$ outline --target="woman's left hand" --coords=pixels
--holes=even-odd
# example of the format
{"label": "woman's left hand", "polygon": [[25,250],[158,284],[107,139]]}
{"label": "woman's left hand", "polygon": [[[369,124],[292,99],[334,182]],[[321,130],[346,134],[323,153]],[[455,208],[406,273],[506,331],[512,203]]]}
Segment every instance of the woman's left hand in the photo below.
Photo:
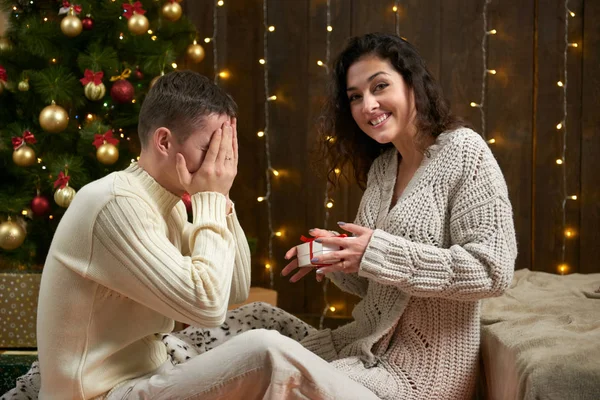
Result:
{"label": "woman's left hand", "polygon": [[334,272],[355,273],[359,271],[361,260],[374,231],[372,229],[349,223],[339,222],[338,225],[347,232],[354,234],[353,239],[334,237],[323,237],[315,240],[325,245],[335,247],[339,246],[341,250],[325,254],[312,259],[311,262],[317,264],[329,264],[336,260],[341,260],[329,266],[324,266],[317,268],[317,274],[322,276],[327,273]]}

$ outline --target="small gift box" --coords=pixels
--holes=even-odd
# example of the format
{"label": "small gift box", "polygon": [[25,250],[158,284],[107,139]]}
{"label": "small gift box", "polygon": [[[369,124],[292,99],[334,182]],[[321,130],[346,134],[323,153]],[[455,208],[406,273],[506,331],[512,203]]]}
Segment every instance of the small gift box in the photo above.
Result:
{"label": "small gift box", "polygon": [[[307,238],[302,235],[301,239],[304,243],[300,245],[296,246],[297,250],[298,267],[307,267],[328,266],[333,264],[311,263],[311,260],[316,257],[319,257],[325,254],[341,250],[342,248],[338,246],[331,246],[316,242],[314,240],[318,238]],[[340,237],[348,239],[353,239],[344,234],[343,234],[336,237]],[[333,260],[334,263],[340,260]]]}

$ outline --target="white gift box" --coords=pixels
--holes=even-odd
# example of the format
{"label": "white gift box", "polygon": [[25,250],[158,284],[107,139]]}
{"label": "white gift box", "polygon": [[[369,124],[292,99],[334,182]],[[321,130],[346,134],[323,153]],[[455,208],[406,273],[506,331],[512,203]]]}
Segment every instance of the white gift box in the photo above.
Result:
{"label": "white gift box", "polygon": [[[328,266],[341,260],[332,260],[332,263],[325,264],[321,263],[311,263],[312,259],[329,253],[339,251],[343,247],[326,245],[317,242],[313,240],[296,246],[297,250],[297,258],[299,267],[307,267]],[[350,239],[354,239],[354,237],[345,237],[344,240]]]}

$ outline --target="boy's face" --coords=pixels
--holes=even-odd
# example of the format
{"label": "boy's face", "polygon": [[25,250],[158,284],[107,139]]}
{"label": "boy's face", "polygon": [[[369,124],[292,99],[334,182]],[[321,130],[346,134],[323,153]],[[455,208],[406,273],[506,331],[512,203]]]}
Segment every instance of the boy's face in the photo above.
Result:
{"label": "boy's face", "polygon": [[201,127],[192,132],[185,142],[179,145],[176,145],[176,150],[184,156],[188,169],[191,174],[195,173],[200,167],[206,155],[213,134],[220,128],[222,128],[223,124],[231,118],[225,114],[211,114],[203,118],[203,123]]}

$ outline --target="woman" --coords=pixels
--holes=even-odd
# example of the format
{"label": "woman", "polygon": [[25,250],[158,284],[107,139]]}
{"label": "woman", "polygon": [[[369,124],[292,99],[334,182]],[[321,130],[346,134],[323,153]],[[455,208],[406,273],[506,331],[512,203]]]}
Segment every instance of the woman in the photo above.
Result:
{"label": "woman", "polygon": [[[340,246],[343,250],[314,259],[315,263],[344,260],[317,270],[318,276],[327,275],[338,287],[363,298],[353,311],[354,322],[332,331],[315,332],[302,341],[305,346],[384,399],[467,399],[474,390],[478,358],[480,330],[480,299],[501,295],[511,281],[517,252],[511,207],[503,175],[487,145],[478,134],[466,128],[452,115],[439,87],[412,45],[397,36],[382,34],[369,34],[351,39],[334,64],[332,93],[324,116],[321,134],[337,139],[325,142],[331,182],[336,183],[334,168],[342,168],[347,162],[353,167],[356,181],[366,187],[354,225],[341,223],[339,227],[357,237],[348,241],[323,230],[313,230],[311,234],[324,244]],[[290,279],[295,282],[311,271],[303,268]],[[282,272],[286,276],[298,266],[293,260]],[[295,255],[292,249],[286,256]]]}
{"label": "woman", "polygon": [[[230,312],[224,325],[216,329],[191,328],[163,338],[174,363],[181,362],[215,347],[240,333],[257,328],[274,329],[294,339],[329,363],[332,368],[326,379],[344,381],[349,377],[382,399],[444,399],[461,400],[470,398],[474,389],[478,357],[480,299],[501,295],[511,281],[517,251],[510,204],[503,176],[486,143],[451,114],[439,87],[412,45],[396,36],[383,34],[369,34],[351,39],[334,63],[332,92],[323,116],[321,130],[332,183],[337,184],[335,169],[350,164],[359,185],[366,188],[354,224],[339,222],[340,228],[354,235],[355,239],[345,240],[322,228],[309,231],[323,243],[339,246],[343,249],[312,261],[326,264],[335,259],[343,260],[317,270],[317,280],[327,275],[338,287],[363,298],[353,311],[354,322],[336,329],[318,331],[283,311],[261,303],[254,303]],[[311,272],[313,268],[302,268],[290,278],[293,283]],[[294,259],[281,272],[286,277],[299,266]],[[314,372],[314,362],[308,362],[305,371]],[[295,248],[286,253],[287,260],[295,256]]]}

